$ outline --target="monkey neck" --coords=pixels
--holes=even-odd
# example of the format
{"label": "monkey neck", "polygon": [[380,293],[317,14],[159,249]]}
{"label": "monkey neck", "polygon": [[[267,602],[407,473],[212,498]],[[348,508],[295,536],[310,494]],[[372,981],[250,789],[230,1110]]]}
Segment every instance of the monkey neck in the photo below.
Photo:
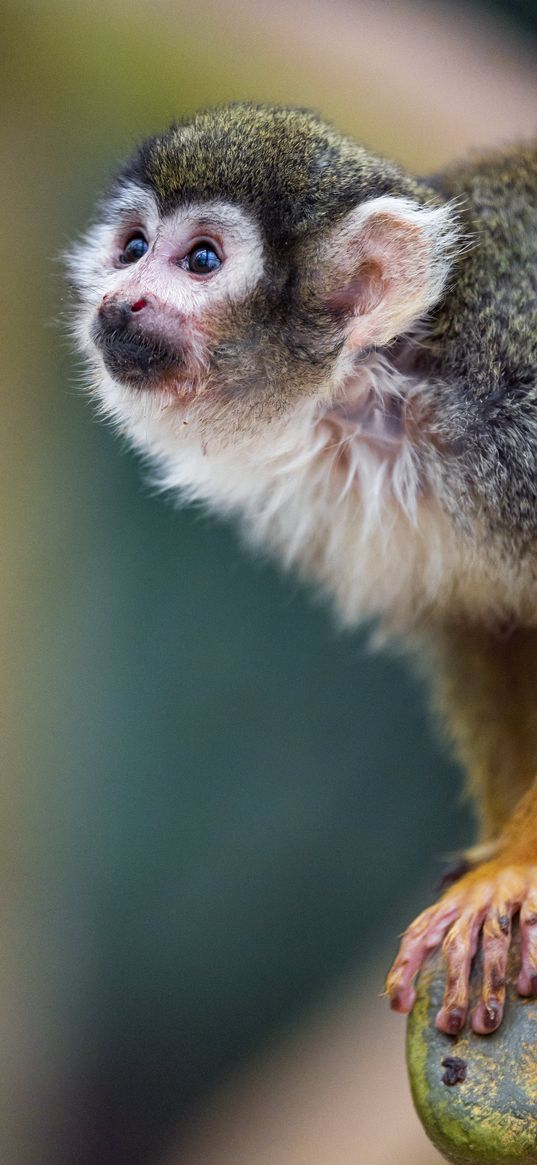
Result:
{"label": "monkey neck", "polygon": [[341,387],[330,404],[321,406],[319,412],[320,421],[332,426],[336,437],[347,443],[366,442],[371,449],[376,451],[380,460],[393,462],[405,441],[411,440],[417,444],[426,437],[423,400],[428,381],[413,372],[412,357],[408,344],[399,344],[388,352],[372,351],[357,360],[343,380]]}
{"label": "monkey neck", "polygon": [[[433,386],[412,370],[412,355],[401,346],[398,352],[371,352],[347,368],[337,388],[306,398],[264,424],[253,424],[222,440],[210,428],[203,439],[196,425],[181,423],[181,447],[177,443],[178,429],[171,430],[168,450],[160,443],[161,484],[222,514],[238,517],[249,541],[272,552],[286,566],[313,580],[333,601],[342,621],[351,625],[360,620],[381,617],[385,628],[403,630],[456,607],[469,615],[509,608],[514,579],[506,576],[505,595],[499,593],[497,570],[483,574],[482,562],[475,553],[475,540],[468,540],[445,497],[444,454],[439,448]],[[147,442],[148,424],[145,418],[143,436]]]}
{"label": "monkey neck", "polygon": [[250,423],[220,437],[215,423],[208,424],[200,431],[195,423],[179,430],[182,440],[181,457],[173,440],[173,460],[164,457],[166,485],[179,486],[220,510],[242,513],[251,511],[276,514],[278,501],[288,490],[300,494],[304,508],[312,504],[321,491],[334,500],[347,494],[367,510],[370,498],[374,507],[400,509],[411,523],[416,523],[419,499],[430,492],[425,471],[426,453],[431,440],[431,407],[428,381],[412,372],[411,357],[404,345],[387,351],[373,350],[349,361],[341,370],[338,385],[308,396],[283,412],[261,420],[250,418]]}

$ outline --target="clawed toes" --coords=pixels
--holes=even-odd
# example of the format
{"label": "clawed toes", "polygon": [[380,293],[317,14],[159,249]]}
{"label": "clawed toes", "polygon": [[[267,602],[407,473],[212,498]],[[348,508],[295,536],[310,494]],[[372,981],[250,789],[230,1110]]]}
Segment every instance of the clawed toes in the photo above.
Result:
{"label": "clawed toes", "polygon": [[447,1008],[443,1005],[436,1018],[436,1027],[445,1033],[451,1035],[457,1035],[463,1028],[466,1018],[466,1007],[451,1007]]}
{"label": "clawed toes", "polygon": [[413,984],[415,978],[429,954],[439,946],[447,929],[456,916],[458,906],[444,901],[422,913],[406,931],[403,936],[398,955],[387,977],[386,988],[392,1008],[400,1013],[408,1013],[412,1009],[416,996]]}
{"label": "clawed toes", "polygon": [[469,1010],[470,976],[473,960],[479,944],[482,951],[482,978],[479,1001],[471,1014],[471,1028],[480,1035],[491,1034],[501,1024],[505,1008],[507,963],[511,941],[513,916],[520,911],[521,963],[516,989],[523,996],[537,995],[537,869],[525,867],[499,868],[491,862],[446,895],[437,905],[424,912],[405,932],[398,956],[387,978],[387,989],[393,1010],[405,1013],[410,1011],[415,1000],[414,979],[429,954],[442,943],[446,967],[446,979],[443,1003],[434,1023],[441,1032],[454,1036],[464,1028]]}
{"label": "clawed toes", "polygon": [[527,896],[520,909],[521,963],[520,971],[517,983],[517,989],[522,996],[532,996],[537,995],[537,891]]}
{"label": "clawed toes", "polygon": [[482,914],[467,910],[461,913],[449,930],[444,941],[443,948],[446,965],[446,982],[443,1005],[436,1019],[436,1026],[447,1034],[456,1035],[464,1025],[468,1008],[469,985],[471,964],[476,951],[480,926],[482,921]]}
{"label": "clawed toes", "polygon": [[392,989],[388,991],[390,999],[390,1005],[393,1010],[402,1014],[407,1014],[412,1010],[416,997],[416,993],[413,987],[406,986]]}
{"label": "clawed toes", "polygon": [[511,940],[511,923],[513,912],[520,906],[518,901],[495,900],[490,906],[484,921],[482,939],[483,964],[481,1000],[474,1012],[472,1019],[473,1030],[480,1034],[488,1034],[497,1029],[502,1020],[505,1005],[507,961]]}
{"label": "clawed toes", "polygon": [[472,1019],[472,1028],[478,1034],[486,1035],[491,1033],[498,1028],[503,1018],[504,1000],[489,1000],[488,1003],[481,1002],[475,1009]]}

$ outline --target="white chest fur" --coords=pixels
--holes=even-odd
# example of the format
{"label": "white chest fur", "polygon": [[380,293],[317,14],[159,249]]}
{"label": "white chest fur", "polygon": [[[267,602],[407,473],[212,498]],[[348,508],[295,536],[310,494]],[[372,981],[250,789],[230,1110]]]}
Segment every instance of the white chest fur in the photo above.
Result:
{"label": "white chest fur", "polygon": [[106,406],[118,419],[138,448],[157,463],[159,484],[224,515],[238,516],[247,540],[272,552],[286,566],[311,579],[334,600],[339,616],[345,624],[382,615],[398,627],[414,623],[426,610],[447,604],[452,589],[457,554],[454,535],[426,476],[426,466],[406,429],[405,414],[410,399],[426,389],[393,372],[379,356],[362,365],[352,393],[346,388],[344,402],[328,405],[309,399],[256,432],[222,443],[200,438],[194,409],[180,412],[143,394],[135,398],[111,382],[105,389]]}

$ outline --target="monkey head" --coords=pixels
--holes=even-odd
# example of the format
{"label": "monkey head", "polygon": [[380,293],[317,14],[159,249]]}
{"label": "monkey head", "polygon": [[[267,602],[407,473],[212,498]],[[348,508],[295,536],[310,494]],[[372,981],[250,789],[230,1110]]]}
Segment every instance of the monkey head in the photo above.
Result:
{"label": "monkey head", "polygon": [[92,388],[104,406],[135,439],[140,423],[155,447],[189,431],[227,444],[246,439],[304,402],[333,402],[363,353],[383,346],[410,327],[440,296],[448,271],[454,230],[450,208],[435,202],[430,190],[388,162],[382,162],[305,111],[240,104],[206,111],[146,142],[121,172],[101,205],[101,217],[69,259],[71,278],[78,295],[75,332],[90,365]]}

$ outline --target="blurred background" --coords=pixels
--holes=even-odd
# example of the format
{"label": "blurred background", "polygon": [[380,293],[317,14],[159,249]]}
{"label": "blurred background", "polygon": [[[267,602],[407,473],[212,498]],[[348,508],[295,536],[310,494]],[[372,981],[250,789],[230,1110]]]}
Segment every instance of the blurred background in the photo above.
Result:
{"label": "blurred background", "polygon": [[4,0],[2,22],[3,395],[2,450],[1,698],[4,788],[1,836],[0,1159],[4,1165],[409,1165],[438,1163],[412,1113],[403,1064],[404,1022],[377,999],[398,933],[430,896],[444,856],[471,840],[473,824],[460,796],[461,776],[430,730],[425,687],[398,658],[371,653],[365,634],[339,636],[328,613],[295,583],[244,553],[233,530],[153,496],[135,459],[93,415],[82,394],[63,319],[66,303],[59,256],[92,214],[95,194],[140,138],[199,106],[241,97],[314,106],[343,130],[423,173],[470,148],[534,134],[537,126],[536,53],[537,11],[532,1],[464,5],[350,0],[135,0],[131,3]]}

